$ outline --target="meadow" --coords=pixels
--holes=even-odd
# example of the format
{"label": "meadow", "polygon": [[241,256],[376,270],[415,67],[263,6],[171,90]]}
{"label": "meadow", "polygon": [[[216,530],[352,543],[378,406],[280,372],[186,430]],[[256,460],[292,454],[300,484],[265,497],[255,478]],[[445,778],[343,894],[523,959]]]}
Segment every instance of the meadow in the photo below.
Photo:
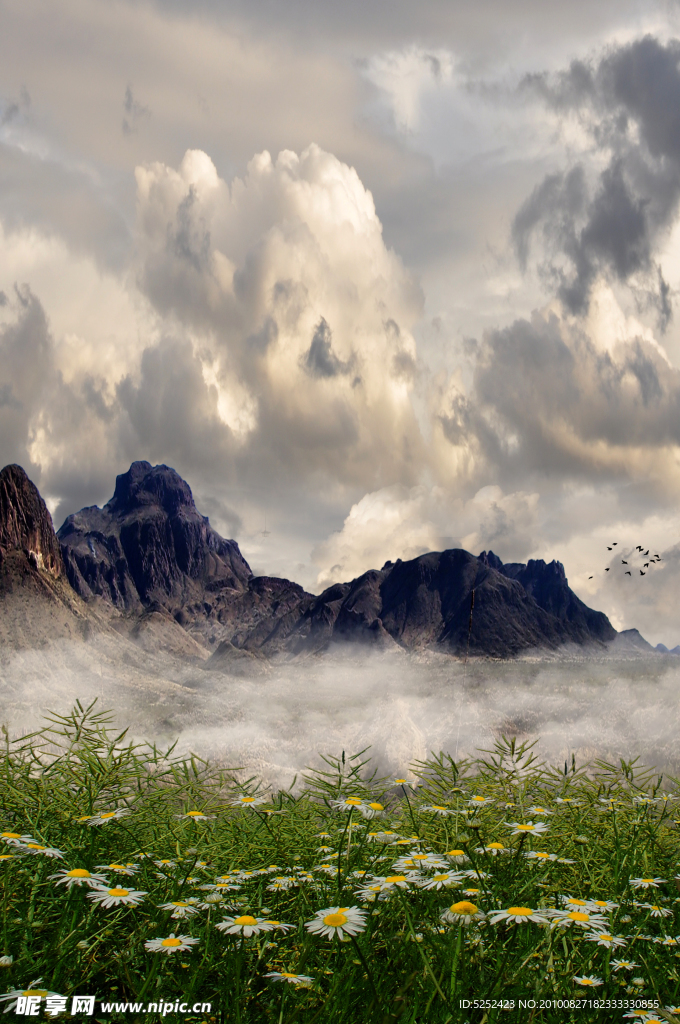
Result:
{"label": "meadow", "polygon": [[2,919],[0,1005],[9,1015],[36,1006],[42,1019],[72,1019],[74,996],[95,996],[95,1005],[75,1012],[92,1021],[174,1021],[247,1024],[421,1024],[641,1020],[680,1021],[679,782],[632,762],[551,765],[539,760],[530,746],[502,736],[491,749],[457,761],[443,752],[404,767],[403,777],[377,777],[368,752],[328,755],[286,791],[270,792],[241,770],[129,740],[94,703],[48,717],[35,732],[12,741],[6,729],[0,758]]}

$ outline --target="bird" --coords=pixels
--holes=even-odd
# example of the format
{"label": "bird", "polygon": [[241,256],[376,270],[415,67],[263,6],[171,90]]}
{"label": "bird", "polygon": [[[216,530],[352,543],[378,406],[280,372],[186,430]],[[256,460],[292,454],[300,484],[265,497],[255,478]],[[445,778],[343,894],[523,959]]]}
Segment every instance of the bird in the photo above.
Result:
{"label": "bird", "polygon": [[606,567],[605,570],[606,572],[610,571],[610,567]]}
{"label": "bird", "polygon": [[593,576],[589,576],[588,578],[589,580],[594,578]]}
{"label": "bird", "polygon": [[631,572],[630,571],[626,571],[625,574],[630,575],[631,575]]}
{"label": "bird", "polygon": [[612,542],[613,547],[614,546],[617,546],[617,542]]}
{"label": "bird", "polygon": [[608,546],[607,545],[607,550],[610,551],[612,550],[612,547]]}
{"label": "bird", "polygon": [[656,559],[660,561],[661,559],[661,557],[657,554],[653,557]]}
{"label": "bird", "polygon": [[649,549],[645,552],[644,553],[644,557],[647,557],[649,554]]}
{"label": "bird", "polygon": [[646,568],[648,567],[650,563],[649,562],[645,562],[647,563],[644,563],[644,567]]}
{"label": "bird", "polygon": [[642,570],[640,570],[640,575],[645,575],[646,573]]}
{"label": "bird", "polygon": [[628,562],[624,560],[620,560],[622,561],[622,564],[628,564]]}
{"label": "bird", "polygon": [[637,547],[636,545],[636,550],[640,551],[641,553],[642,549],[643,551],[642,546],[638,545]]}

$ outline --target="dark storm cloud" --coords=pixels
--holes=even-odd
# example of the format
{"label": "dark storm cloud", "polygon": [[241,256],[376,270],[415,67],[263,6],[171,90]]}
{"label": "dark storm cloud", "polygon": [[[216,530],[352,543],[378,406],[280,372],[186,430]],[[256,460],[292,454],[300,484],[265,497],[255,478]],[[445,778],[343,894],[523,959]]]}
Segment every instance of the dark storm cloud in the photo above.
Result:
{"label": "dark storm cloud", "polygon": [[312,377],[323,378],[330,378],[350,373],[353,365],[353,359],[344,362],[337,357],[332,348],[332,332],[326,320],[322,317],[315,329],[310,347],[304,358],[304,365],[306,370]]}
{"label": "dark storm cloud", "polygon": [[490,463],[496,460],[504,438],[515,438],[513,445],[504,445],[501,472],[509,478],[535,472],[574,478],[596,479],[632,476],[643,467],[639,458],[653,460],[655,450],[680,445],[680,371],[670,366],[657,347],[642,339],[619,343],[611,352],[600,349],[585,333],[567,329],[555,316],[544,317],[536,314],[531,321],[519,320],[506,329],[489,333],[481,349],[475,374],[474,401],[485,415],[485,433],[479,431],[478,421],[457,417],[461,429],[473,429]]}
{"label": "dark storm cloud", "polygon": [[581,163],[565,173],[547,176],[518,211],[513,224],[512,235],[519,261],[525,266],[533,239],[540,233],[549,253],[540,268],[545,278],[554,283],[558,296],[572,313],[582,314],[588,307],[592,286],[599,274],[623,282],[644,279],[649,293],[654,293],[661,329],[665,329],[672,315],[669,289],[655,262],[655,252],[661,236],[674,224],[680,198],[680,44],[674,40],[664,45],[649,35],[624,47],[612,48],[601,60],[590,65],[576,60],[567,71],[555,76],[529,76],[521,87],[536,91],[556,112],[577,114],[601,152],[609,155],[609,162],[591,184]]}

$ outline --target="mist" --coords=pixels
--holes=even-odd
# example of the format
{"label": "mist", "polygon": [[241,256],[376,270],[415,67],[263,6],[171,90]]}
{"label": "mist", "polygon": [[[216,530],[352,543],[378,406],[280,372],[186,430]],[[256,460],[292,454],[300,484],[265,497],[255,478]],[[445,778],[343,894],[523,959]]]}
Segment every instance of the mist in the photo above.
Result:
{"label": "mist", "polygon": [[77,698],[112,711],[116,725],[129,728],[130,739],[168,744],[177,740],[180,753],[188,752],[255,775],[274,790],[289,787],[306,766],[319,765],[321,754],[352,754],[366,748],[380,774],[405,773],[413,762],[443,750],[458,759],[489,747],[500,734],[537,742],[536,751],[549,763],[560,764],[574,756],[579,764],[598,758],[612,760],[636,758],[667,772],[680,774],[678,689],[680,664],[671,656],[621,660],[575,657],[539,658],[508,662],[471,659],[468,665],[438,653],[410,655],[400,651],[380,653],[344,646],[323,657],[274,663],[246,660],[224,672],[207,670],[203,661],[190,662],[143,649],[114,634],[100,634],[85,642],[59,641],[34,650],[4,651],[0,663],[0,717],[14,737],[36,729],[45,711],[68,712]]}

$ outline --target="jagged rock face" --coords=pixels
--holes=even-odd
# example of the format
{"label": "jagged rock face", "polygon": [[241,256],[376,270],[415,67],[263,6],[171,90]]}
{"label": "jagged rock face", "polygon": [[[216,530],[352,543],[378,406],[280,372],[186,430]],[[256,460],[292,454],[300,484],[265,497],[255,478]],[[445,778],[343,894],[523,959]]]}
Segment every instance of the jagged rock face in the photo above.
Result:
{"label": "jagged rock face", "polygon": [[189,618],[205,604],[205,591],[211,588],[245,590],[252,574],[235,541],[223,539],[197,511],[190,488],[174,470],[164,465],[153,467],[147,462],[135,462],[128,472],[117,477],[114,495],[103,508],[89,507],[68,518],[57,533],[71,586],[83,597],[99,595],[120,609],[135,610],[156,603],[175,614],[183,611]]}
{"label": "jagged rock face", "polygon": [[33,568],[47,571],[55,579],[63,575],[64,569],[60,548],[49,512],[38,490],[19,465],[9,465],[0,470],[0,564],[9,552],[19,550],[24,552]]}

